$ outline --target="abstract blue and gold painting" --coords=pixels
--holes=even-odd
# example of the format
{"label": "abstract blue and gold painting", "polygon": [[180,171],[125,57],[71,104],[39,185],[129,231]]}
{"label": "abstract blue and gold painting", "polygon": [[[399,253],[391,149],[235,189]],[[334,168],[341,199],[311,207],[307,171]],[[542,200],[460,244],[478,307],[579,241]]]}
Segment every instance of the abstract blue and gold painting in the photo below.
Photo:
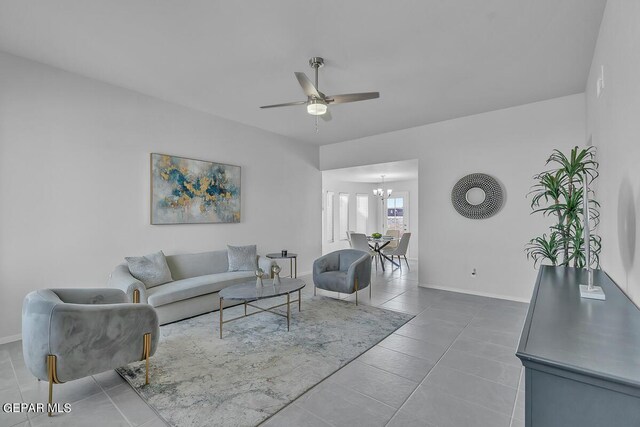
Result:
{"label": "abstract blue and gold painting", "polygon": [[240,223],[241,203],[240,185],[241,181],[241,167],[162,154],[151,153],[151,224],[187,224],[210,223]]}

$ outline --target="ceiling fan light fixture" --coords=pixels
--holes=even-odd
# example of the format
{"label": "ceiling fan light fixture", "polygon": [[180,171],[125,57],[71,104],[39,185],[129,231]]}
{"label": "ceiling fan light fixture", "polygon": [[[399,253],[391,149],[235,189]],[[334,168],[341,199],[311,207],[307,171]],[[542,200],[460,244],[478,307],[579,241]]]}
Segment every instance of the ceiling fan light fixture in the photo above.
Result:
{"label": "ceiling fan light fixture", "polygon": [[310,100],[307,106],[307,110],[308,114],[316,116],[325,114],[327,111],[327,105],[321,100],[315,99],[311,99],[313,100]]}

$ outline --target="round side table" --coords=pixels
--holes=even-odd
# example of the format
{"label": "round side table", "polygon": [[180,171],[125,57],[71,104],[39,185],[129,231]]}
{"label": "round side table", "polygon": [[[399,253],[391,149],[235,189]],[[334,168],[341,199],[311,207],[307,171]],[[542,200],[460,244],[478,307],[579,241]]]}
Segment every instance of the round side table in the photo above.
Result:
{"label": "round side table", "polygon": [[290,270],[292,278],[297,278],[297,254],[289,252],[284,256],[280,253],[270,253],[266,255],[267,258],[274,259],[290,259]]}

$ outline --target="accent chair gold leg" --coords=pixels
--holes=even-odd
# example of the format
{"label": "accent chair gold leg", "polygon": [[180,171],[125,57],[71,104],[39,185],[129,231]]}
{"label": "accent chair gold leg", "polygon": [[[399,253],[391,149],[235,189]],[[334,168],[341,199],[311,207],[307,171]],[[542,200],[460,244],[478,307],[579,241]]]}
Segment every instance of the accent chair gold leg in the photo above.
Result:
{"label": "accent chair gold leg", "polygon": [[140,291],[137,289],[136,288],[133,292],[133,303],[139,303],[140,301]]}
{"label": "accent chair gold leg", "polygon": [[49,396],[48,401],[49,405],[48,410],[48,416],[51,417],[52,413],[50,409],[53,403],[53,384],[61,384],[57,377],[57,359],[55,355],[47,355],[47,368],[48,372],[49,392]]}
{"label": "accent chair gold leg", "polygon": [[314,283],[314,296],[318,295],[317,294],[316,291],[316,287]]}
{"label": "accent chair gold leg", "polygon": [[151,350],[151,333],[146,333],[143,337],[143,360],[145,360],[145,385],[149,385],[149,361]]}
{"label": "accent chair gold leg", "polygon": [[358,305],[358,280],[356,276],[355,281],[355,294],[356,294],[355,298],[356,306]]}

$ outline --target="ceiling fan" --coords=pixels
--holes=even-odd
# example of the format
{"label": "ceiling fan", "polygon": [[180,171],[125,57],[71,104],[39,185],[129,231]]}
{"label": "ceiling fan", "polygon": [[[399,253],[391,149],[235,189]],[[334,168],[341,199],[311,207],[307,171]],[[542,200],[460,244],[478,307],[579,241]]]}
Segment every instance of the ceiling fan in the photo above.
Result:
{"label": "ceiling fan", "polygon": [[324,65],[324,59],[320,57],[312,57],[309,61],[309,65],[314,69],[315,75],[315,84],[302,72],[296,72],[294,73],[303,91],[307,97],[307,101],[300,101],[271,105],[261,106],[262,109],[280,107],[300,105],[306,105],[308,113],[315,116],[320,116],[323,120],[327,121],[331,120],[331,115],[328,109],[328,105],[333,104],[339,104],[379,98],[379,92],[372,92],[332,95],[328,96],[318,90],[318,69]]}

